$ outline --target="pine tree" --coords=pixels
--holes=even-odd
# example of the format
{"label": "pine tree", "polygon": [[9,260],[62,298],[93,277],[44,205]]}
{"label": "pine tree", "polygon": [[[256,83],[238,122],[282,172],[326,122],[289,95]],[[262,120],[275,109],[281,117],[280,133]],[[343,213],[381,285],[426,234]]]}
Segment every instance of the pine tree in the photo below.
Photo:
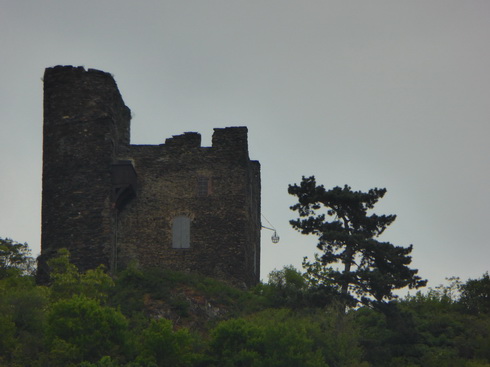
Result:
{"label": "pine tree", "polygon": [[[289,222],[293,227],[303,234],[312,234],[318,236],[317,248],[323,252],[317,259],[321,264],[322,271],[318,271],[318,263],[304,262],[310,277],[317,277],[317,284],[335,288],[346,304],[354,305],[360,303],[368,305],[380,305],[384,302],[396,298],[392,291],[405,287],[418,288],[426,285],[427,281],[417,276],[418,270],[410,269],[412,245],[405,247],[396,246],[388,242],[383,242],[377,239],[395,219],[396,215],[384,215],[368,214],[368,210],[373,209],[375,204],[385,195],[386,189],[373,188],[367,192],[353,191],[348,185],[327,190],[321,185],[317,185],[314,177],[303,178],[300,185],[289,185],[288,193],[298,197],[298,203],[291,206],[291,210],[298,212],[300,218]],[[340,265],[340,268],[335,268],[331,265]]]}

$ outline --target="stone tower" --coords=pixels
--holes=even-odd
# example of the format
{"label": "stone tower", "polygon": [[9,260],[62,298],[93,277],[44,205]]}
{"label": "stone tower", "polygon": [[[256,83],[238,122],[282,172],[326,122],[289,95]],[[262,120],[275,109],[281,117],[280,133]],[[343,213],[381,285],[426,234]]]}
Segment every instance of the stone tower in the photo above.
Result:
{"label": "stone tower", "polygon": [[238,285],[253,285],[260,280],[260,164],[248,158],[247,127],[234,127],[215,129],[211,147],[202,147],[199,133],[190,132],[170,138],[160,145],[130,145],[130,110],[125,106],[112,75],[100,71],[68,66],[59,66],[46,69],[44,77],[44,132],[42,224],[42,248],[39,263],[39,281],[46,281],[48,274],[46,262],[59,248],[67,248],[71,253],[73,262],[83,271],[104,263],[112,272],[133,262],[145,267],[158,267],[193,272],[226,280]]}

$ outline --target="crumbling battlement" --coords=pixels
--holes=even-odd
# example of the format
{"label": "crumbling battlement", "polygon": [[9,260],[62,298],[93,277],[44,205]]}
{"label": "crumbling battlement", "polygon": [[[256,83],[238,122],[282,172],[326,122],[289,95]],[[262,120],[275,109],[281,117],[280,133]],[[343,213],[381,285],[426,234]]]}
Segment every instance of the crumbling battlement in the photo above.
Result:
{"label": "crumbling battlement", "polygon": [[240,284],[252,285],[259,281],[260,256],[260,164],[248,158],[247,127],[231,127],[214,130],[211,147],[201,147],[201,135],[195,132],[189,132],[169,138],[162,145],[130,145],[130,109],[125,106],[112,75],[101,71],[68,66],[58,66],[46,69],[44,77],[44,130],[42,226],[42,251],[39,263],[39,280],[47,279],[46,261],[60,248],[68,248],[76,265],[83,271],[103,264],[113,271],[132,263],[147,267],[160,267],[200,273]]}

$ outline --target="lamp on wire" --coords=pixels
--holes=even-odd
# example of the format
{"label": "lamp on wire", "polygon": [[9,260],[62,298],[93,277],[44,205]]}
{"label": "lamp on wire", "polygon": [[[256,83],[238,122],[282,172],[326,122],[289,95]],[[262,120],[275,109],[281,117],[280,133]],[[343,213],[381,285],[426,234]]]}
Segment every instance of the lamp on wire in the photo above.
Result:
{"label": "lamp on wire", "polygon": [[267,221],[267,223],[272,227],[261,226],[262,228],[270,230],[274,232],[271,238],[272,243],[276,244],[279,242],[280,238],[277,234],[277,232],[273,225],[270,223],[264,215],[261,216]]}

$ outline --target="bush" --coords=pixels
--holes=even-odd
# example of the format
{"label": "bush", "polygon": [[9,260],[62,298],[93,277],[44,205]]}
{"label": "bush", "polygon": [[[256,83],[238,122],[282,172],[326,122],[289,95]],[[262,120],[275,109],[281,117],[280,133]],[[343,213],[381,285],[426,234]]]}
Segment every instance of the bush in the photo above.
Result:
{"label": "bush", "polygon": [[69,299],[63,299],[53,304],[48,314],[48,321],[47,332],[49,351],[48,357],[49,365],[64,365],[70,363],[85,361],[95,362],[105,355],[117,354],[125,348],[128,323],[124,316],[118,311],[109,307],[101,306],[98,301],[77,295]]}

